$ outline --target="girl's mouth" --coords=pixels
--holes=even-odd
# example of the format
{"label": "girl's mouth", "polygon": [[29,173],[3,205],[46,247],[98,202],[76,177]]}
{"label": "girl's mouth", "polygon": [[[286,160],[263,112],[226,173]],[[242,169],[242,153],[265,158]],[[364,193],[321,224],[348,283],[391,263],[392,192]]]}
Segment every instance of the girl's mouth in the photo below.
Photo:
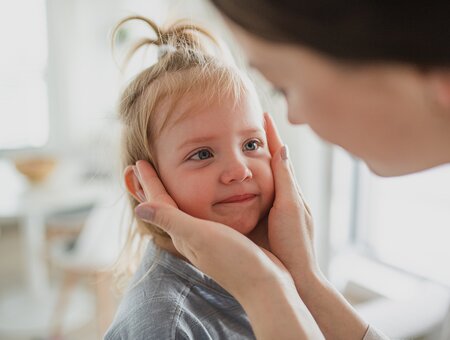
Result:
{"label": "girl's mouth", "polygon": [[241,195],[237,195],[231,196],[227,198],[216,203],[214,204],[222,204],[239,203],[243,203],[251,201],[257,197],[257,195],[255,194],[243,194]]}

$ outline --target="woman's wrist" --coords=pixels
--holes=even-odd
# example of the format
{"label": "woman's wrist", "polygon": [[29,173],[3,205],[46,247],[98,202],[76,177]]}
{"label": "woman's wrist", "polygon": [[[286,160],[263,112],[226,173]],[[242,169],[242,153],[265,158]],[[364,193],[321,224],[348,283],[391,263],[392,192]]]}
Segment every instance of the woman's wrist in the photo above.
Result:
{"label": "woman's wrist", "polygon": [[321,270],[316,266],[311,266],[306,270],[298,270],[291,272],[295,285],[297,289],[298,293],[302,299],[307,298],[308,296],[321,289],[325,289],[328,284],[328,282]]}
{"label": "woman's wrist", "polygon": [[326,338],[358,339],[362,339],[367,329],[368,325],[358,314],[337,289],[330,283],[319,269],[306,272],[302,275],[293,275],[296,288],[300,297],[314,318]]}
{"label": "woman's wrist", "polygon": [[323,338],[322,334],[314,319],[299,296],[292,281],[288,280],[276,275],[270,279],[259,282],[253,285],[248,286],[237,299],[241,303],[249,318],[255,334],[258,339],[290,338],[301,339],[319,339]]}

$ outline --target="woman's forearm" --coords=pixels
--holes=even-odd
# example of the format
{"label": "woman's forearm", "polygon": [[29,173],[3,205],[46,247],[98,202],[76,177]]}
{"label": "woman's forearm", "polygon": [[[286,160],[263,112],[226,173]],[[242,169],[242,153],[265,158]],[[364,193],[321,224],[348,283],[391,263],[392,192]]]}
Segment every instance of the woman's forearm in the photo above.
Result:
{"label": "woman's forearm", "polygon": [[313,275],[315,271],[311,268],[315,266],[314,241],[314,226],[311,211],[303,196],[296,180],[289,158],[286,145],[284,145],[270,116],[266,114],[265,118],[268,144],[272,154],[271,164],[273,173],[276,194],[273,206],[269,213],[268,220],[268,237],[271,251],[283,264],[293,277],[298,294],[317,323],[326,339],[343,339],[348,340],[355,339],[362,340],[367,327],[365,323],[345,300],[325,279],[321,279],[318,275]]}
{"label": "woman's forearm", "polygon": [[287,286],[279,281],[275,281],[259,284],[254,287],[248,287],[238,299],[242,305],[248,316],[257,340],[271,339],[323,339],[324,338],[319,328],[311,315],[299,296],[293,285]]}
{"label": "woman's forearm", "polygon": [[368,325],[345,299],[321,274],[317,275],[314,274],[306,275],[293,275],[298,292],[301,298],[319,326],[326,339],[331,339],[362,340],[368,327]]}

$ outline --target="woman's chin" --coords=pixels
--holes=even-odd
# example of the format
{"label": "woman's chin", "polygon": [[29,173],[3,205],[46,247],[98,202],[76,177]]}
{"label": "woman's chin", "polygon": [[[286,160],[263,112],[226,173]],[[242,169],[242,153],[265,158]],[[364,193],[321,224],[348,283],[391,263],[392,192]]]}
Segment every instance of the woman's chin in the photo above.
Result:
{"label": "woman's chin", "polygon": [[416,172],[422,170],[427,168],[413,167],[415,166],[407,167],[400,163],[395,164],[394,162],[376,162],[364,161],[372,173],[380,177],[392,177],[401,176]]}

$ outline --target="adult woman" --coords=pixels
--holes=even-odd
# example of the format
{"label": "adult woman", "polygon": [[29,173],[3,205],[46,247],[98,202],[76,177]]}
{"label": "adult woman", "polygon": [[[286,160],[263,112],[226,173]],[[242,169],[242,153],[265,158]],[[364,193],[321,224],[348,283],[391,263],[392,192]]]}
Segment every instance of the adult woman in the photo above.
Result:
{"label": "adult woman", "polygon": [[[321,2],[289,1],[280,2],[262,1],[214,0],[249,59],[273,84],[285,93],[289,108],[289,120],[294,124],[307,123],[323,138],[341,146],[365,161],[375,173],[385,176],[406,174],[450,162],[450,40],[447,21],[450,6],[446,3],[425,12],[422,6],[413,4],[358,2],[327,1],[326,8]],[[268,131],[277,198],[270,213],[268,231],[271,253],[255,251],[255,245],[230,230],[209,222],[193,219],[174,208],[153,170],[142,161],[137,164],[144,189],[150,201],[136,209],[139,216],[160,226],[170,234],[178,250],[202,270],[213,277],[240,301],[249,316],[256,335],[260,338],[317,338],[321,336],[311,318],[310,313],[326,338],[358,339],[383,336],[374,334],[340,294],[325,280],[316,263],[312,244],[313,226],[311,216],[291,173],[286,150],[269,119]]]}

